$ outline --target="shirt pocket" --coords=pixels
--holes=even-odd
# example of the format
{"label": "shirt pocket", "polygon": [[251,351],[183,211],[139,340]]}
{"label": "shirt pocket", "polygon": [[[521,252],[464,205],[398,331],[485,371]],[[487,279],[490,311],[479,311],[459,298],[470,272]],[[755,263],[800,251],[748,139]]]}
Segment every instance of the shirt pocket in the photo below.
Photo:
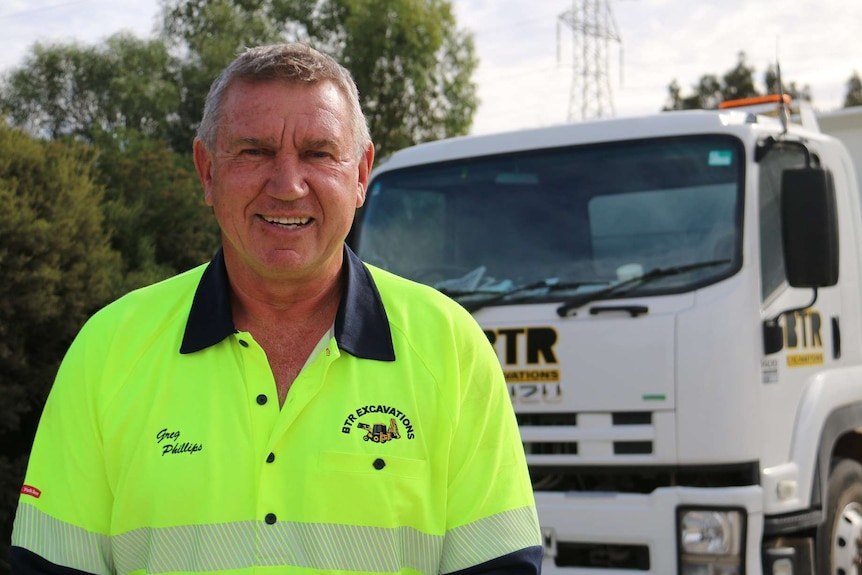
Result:
{"label": "shirt pocket", "polygon": [[323,451],[319,455],[319,465],[313,488],[306,491],[306,498],[320,496],[326,499],[319,502],[326,507],[331,522],[352,523],[391,528],[403,526],[411,526],[429,534],[439,531],[441,517],[438,510],[445,509],[442,493],[431,477],[430,463],[425,460],[379,453],[358,453]]}
{"label": "shirt pocket", "polygon": [[382,477],[396,477],[408,479],[421,480],[426,479],[428,471],[426,460],[384,454],[335,452],[331,451],[325,451],[320,453],[320,467],[323,471],[350,474],[367,474]]}

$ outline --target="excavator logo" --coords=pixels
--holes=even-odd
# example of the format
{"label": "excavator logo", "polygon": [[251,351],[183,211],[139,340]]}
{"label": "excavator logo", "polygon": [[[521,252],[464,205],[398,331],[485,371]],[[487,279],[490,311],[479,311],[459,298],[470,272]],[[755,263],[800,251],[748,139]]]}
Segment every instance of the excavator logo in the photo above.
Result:
{"label": "excavator logo", "polygon": [[397,423],[395,418],[391,418],[388,428],[382,423],[376,423],[371,425],[361,422],[357,423],[357,427],[366,431],[366,435],[363,436],[363,440],[378,443],[385,443],[390,440],[400,438],[400,434],[398,428]]}

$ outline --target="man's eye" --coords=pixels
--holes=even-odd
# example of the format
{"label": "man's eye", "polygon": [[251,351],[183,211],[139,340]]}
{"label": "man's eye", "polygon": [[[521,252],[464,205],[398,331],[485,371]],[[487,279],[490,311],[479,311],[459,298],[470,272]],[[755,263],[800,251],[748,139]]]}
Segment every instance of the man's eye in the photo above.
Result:
{"label": "man's eye", "polygon": [[269,154],[268,150],[260,148],[248,148],[240,150],[240,155],[251,156],[264,156]]}

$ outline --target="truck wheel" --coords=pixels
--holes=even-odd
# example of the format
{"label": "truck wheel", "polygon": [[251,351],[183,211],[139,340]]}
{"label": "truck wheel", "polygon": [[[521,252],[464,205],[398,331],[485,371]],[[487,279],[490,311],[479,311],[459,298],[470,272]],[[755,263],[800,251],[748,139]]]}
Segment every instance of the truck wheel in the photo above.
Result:
{"label": "truck wheel", "polygon": [[828,482],[828,492],[825,510],[826,514],[824,523],[818,528],[816,538],[816,552],[817,568],[816,573],[826,575],[857,575],[862,573],[862,465],[851,459],[838,459],[833,465]]}

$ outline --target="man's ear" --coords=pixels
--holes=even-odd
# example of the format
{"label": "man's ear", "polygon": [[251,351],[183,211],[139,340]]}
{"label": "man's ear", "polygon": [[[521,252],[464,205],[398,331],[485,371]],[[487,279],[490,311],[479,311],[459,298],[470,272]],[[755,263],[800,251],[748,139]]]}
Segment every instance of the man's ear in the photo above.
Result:
{"label": "man's ear", "polygon": [[373,144],[369,142],[367,149],[360,158],[359,162],[358,171],[357,202],[356,207],[359,208],[364,204],[366,198],[369,180],[374,158],[374,148]]}
{"label": "man's ear", "polygon": [[210,206],[213,206],[212,191],[212,161],[210,153],[201,139],[195,138],[193,146],[193,154],[196,170],[200,181],[204,191],[206,204]]}

